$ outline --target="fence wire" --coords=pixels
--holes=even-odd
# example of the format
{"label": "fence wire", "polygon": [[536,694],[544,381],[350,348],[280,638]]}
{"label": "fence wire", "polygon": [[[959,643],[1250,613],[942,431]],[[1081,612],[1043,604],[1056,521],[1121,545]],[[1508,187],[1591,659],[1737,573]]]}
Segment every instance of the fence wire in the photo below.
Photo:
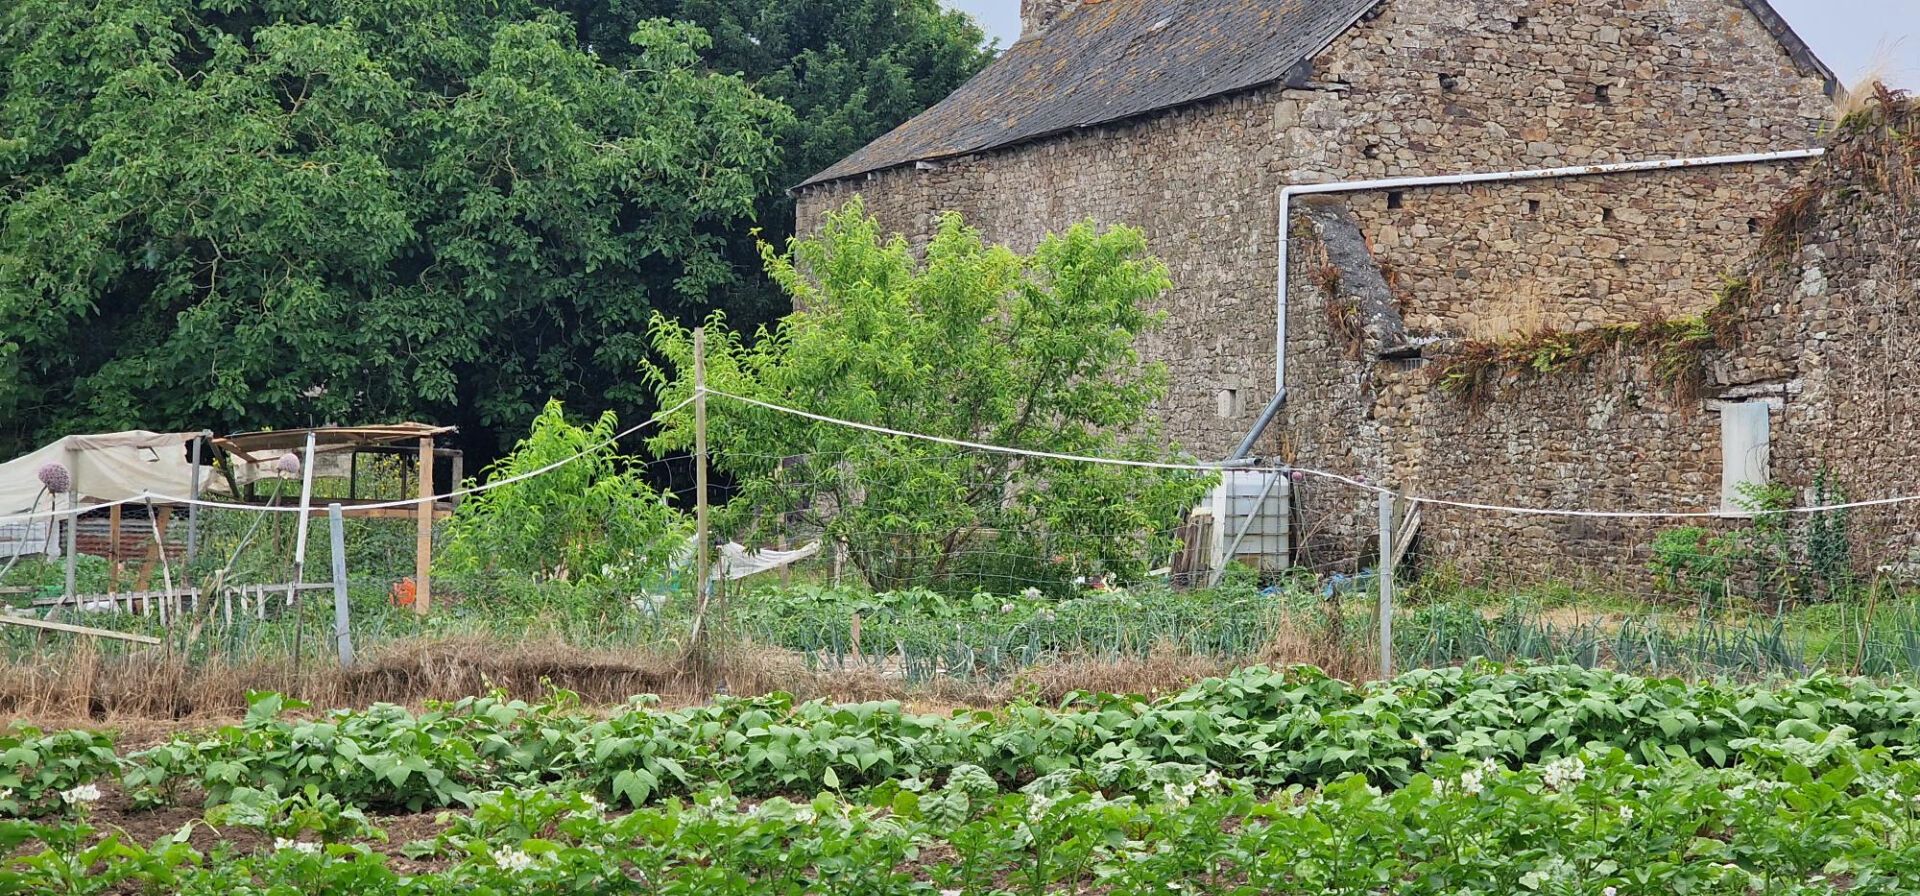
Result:
{"label": "fence wire", "polygon": [[[893,509],[868,513],[881,485],[859,479],[868,449],[788,458],[754,445],[715,445],[715,468],[783,470],[755,489],[722,480],[714,542],[752,552],[819,548],[810,558],[730,584],[734,639],[799,656],[811,669],[893,675],[908,681],[1004,679],[1036,665],[1072,661],[1124,662],[1167,650],[1225,660],[1290,660],[1287,645],[1370,654],[1382,551],[1374,507],[1385,486],[1285,465],[1155,464],[1042,452],[906,433],[752,401],[759,410],[794,414],[816,427],[853,428],[875,439],[925,443],[895,459],[992,497],[930,523],[912,514],[913,493],[884,495]],[[1472,658],[1605,665],[1660,675],[1771,675],[1820,670],[1906,676],[1920,669],[1920,553],[1912,498],[1850,500],[1834,491],[1772,494],[1742,514],[1529,508],[1425,496],[1402,501],[1393,516],[1412,525],[1399,533],[1394,653],[1401,668],[1452,665]],[[93,598],[174,587],[169,598],[65,602],[61,561],[29,556],[0,569],[0,601],[15,615],[167,637],[185,656],[288,656],[319,662],[331,652],[331,558],[324,515],[310,520],[306,578],[322,583],[286,599],[295,576],[296,496],[262,507],[207,501],[198,509],[196,556],[186,557],[187,527],[178,515],[155,545],[143,502],[120,506],[124,541],[116,557],[81,557],[78,591]],[[416,557],[412,519],[349,519],[345,555],[356,640],[367,645],[459,631],[500,638],[526,637],[534,628],[583,647],[673,643],[684,635],[696,587],[687,563],[645,581],[549,582],[530,571],[435,577],[436,617],[419,620],[405,603]],[[1196,552],[1191,518],[1147,524],[1123,512],[1076,518],[1023,511],[1021,500],[1082,468],[1111,465],[1202,477],[1237,470],[1285,476],[1290,524],[1285,555],[1183,577]],[[1006,455],[1047,459],[1050,480],[971,481]],[[0,646],[17,659],[49,649],[45,632],[0,626]],[[42,513],[10,519],[23,538],[47,540],[61,519]],[[313,505],[383,485],[317,481]],[[399,511],[419,501],[399,497],[379,505]],[[96,527],[106,509],[92,509],[82,527]],[[649,461],[663,480],[673,465]]]}

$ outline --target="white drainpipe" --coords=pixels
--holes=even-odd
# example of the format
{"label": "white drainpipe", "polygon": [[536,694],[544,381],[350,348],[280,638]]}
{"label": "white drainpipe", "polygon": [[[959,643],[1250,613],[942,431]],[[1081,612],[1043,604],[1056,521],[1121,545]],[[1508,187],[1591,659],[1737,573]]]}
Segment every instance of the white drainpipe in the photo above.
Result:
{"label": "white drainpipe", "polygon": [[[1826,154],[1822,147],[1775,152],[1581,166],[1507,172],[1436,176],[1422,176],[1286,186],[1279,191],[1279,208],[1276,379],[1275,405],[1284,399],[1286,388],[1288,282],[1291,204],[1293,197],[1303,195],[1360,192],[1400,188],[1539,180],[1661,170],[1745,164],[1813,158]],[[1279,408],[1270,406],[1268,420]],[[1248,438],[1251,443],[1258,433]]]}

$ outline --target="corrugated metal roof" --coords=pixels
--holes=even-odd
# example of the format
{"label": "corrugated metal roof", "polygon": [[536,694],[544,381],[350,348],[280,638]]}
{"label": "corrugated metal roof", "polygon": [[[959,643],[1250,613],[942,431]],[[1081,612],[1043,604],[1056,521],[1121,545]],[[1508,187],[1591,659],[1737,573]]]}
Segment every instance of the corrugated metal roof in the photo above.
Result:
{"label": "corrugated metal roof", "polygon": [[[1086,0],[1039,35],[1025,37],[945,100],[804,183],[803,187],[912,163],[969,154],[1032,140],[1072,129],[1113,122],[1265,84],[1304,79],[1310,59],[1384,0]],[[1802,71],[1824,79],[1833,93],[1834,75],[1766,0],[1741,0],[1781,44]]]}
{"label": "corrugated metal roof", "polygon": [[1074,129],[1119,120],[1285,79],[1382,0],[1087,0],[1039,35],[1023,38],[947,99],[806,182],[804,186],[915,162],[968,154]]}

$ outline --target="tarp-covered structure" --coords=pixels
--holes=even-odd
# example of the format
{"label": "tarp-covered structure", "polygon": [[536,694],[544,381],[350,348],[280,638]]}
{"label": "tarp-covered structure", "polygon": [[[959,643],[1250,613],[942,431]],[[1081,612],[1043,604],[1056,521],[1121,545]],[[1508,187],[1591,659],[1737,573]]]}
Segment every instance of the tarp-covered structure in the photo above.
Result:
{"label": "tarp-covered structure", "polygon": [[82,506],[151,496],[190,497],[194,482],[189,447],[202,433],[129,432],[68,436],[20,458],[0,464],[0,559],[21,555],[58,556],[61,547],[52,517],[21,520],[9,518],[69,508],[68,494],[48,495],[39,472],[52,463],[66,468]]}

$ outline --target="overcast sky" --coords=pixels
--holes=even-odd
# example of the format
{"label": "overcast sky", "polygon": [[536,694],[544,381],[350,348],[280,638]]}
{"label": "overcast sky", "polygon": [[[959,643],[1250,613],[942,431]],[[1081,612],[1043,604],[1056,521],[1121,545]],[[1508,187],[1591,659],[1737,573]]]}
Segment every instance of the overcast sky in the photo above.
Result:
{"label": "overcast sky", "polygon": [[[1772,0],[1773,5],[1850,87],[1876,66],[1892,84],[1920,88],[1920,0]],[[952,5],[968,11],[1004,46],[1012,43],[1019,31],[1019,0],[946,0]]]}

